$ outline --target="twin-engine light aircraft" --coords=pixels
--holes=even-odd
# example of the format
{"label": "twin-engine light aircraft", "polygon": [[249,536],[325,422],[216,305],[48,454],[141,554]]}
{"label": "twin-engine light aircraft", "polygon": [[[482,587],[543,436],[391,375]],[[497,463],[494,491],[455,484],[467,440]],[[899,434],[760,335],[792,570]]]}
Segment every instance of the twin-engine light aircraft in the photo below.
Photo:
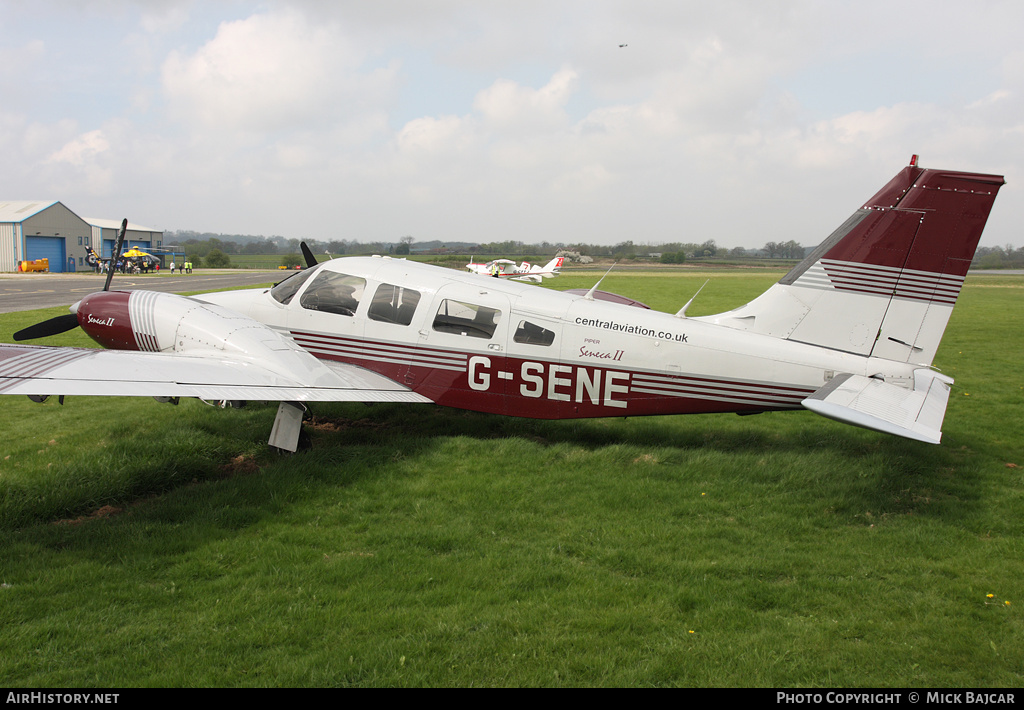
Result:
{"label": "twin-engine light aircraft", "polygon": [[807,409],[840,421],[937,445],[952,380],[930,368],[999,187],[1005,182],[1000,176],[919,168],[914,160],[862,206],[801,263],[754,301],[720,315],[686,318],[686,305],[675,316],[588,293],[568,294],[402,260],[367,257],[342,258],[318,264],[306,248],[307,268],[271,288],[188,296],[142,291],[109,291],[109,285],[72,306],[71,313],[18,332],[18,341],[81,327],[106,350],[0,344],[0,394],[153,396],[164,400],[187,396],[223,401],[281,401],[269,444],[289,452],[298,449],[305,405],[319,401],[432,403],[477,411],[542,419]]}
{"label": "twin-engine light aircraft", "polygon": [[499,259],[484,263],[475,263],[471,261],[466,267],[470,272],[495,277],[500,277],[532,283],[540,283],[543,279],[559,275],[565,257],[556,257],[543,266],[532,264],[526,261],[517,266],[514,261],[507,259]]}

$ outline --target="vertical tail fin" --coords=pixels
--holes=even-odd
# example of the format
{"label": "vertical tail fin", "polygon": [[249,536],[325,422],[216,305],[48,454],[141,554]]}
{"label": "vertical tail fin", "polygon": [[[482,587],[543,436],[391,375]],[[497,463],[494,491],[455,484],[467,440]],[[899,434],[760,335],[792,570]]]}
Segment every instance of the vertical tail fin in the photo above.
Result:
{"label": "vertical tail fin", "polygon": [[762,296],[732,312],[707,318],[722,325],[863,355],[925,365],[931,364],[1000,186],[1005,182],[1002,176],[919,168],[914,160],[835,231],[804,260]]}
{"label": "vertical tail fin", "polygon": [[542,267],[538,265],[534,265],[531,270],[532,273],[541,273],[544,277],[548,277],[558,275],[559,270],[563,266],[564,257],[556,257]]}

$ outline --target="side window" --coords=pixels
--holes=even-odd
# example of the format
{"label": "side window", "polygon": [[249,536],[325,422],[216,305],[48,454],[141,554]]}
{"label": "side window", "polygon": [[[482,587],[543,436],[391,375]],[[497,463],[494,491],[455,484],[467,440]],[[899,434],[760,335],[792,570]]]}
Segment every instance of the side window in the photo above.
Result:
{"label": "side window", "polygon": [[297,272],[278,283],[271,290],[271,296],[280,303],[287,305],[305,282],[315,273],[319,266],[318,265],[309,269]]}
{"label": "side window", "polygon": [[553,331],[544,328],[525,320],[520,322],[512,339],[517,343],[532,344],[546,346],[550,346],[553,342],[555,335]]}
{"label": "side window", "polygon": [[370,320],[406,325],[411,323],[417,305],[420,299],[420,292],[389,284],[381,284],[377,289],[369,307],[368,316]]}
{"label": "side window", "polygon": [[328,271],[322,271],[308,286],[300,298],[300,304],[304,309],[326,312],[348,316],[353,316],[364,291],[365,283],[364,278]]}
{"label": "side window", "polygon": [[466,336],[490,339],[493,335],[502,312],[493,308],[446,299],[441,303],[433,323],[433,329],[439,332],[452,333]]}

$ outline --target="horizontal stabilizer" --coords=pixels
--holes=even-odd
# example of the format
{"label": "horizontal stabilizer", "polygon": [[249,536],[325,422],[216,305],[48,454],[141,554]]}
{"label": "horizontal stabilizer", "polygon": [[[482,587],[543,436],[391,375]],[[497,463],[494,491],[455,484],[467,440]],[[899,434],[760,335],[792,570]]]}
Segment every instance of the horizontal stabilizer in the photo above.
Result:
{"label": "horizontal stabilizer", "polygon": [[801,403],[804,407],[823,416],[846,423],[932,444],[940,444],[941,428],[953,379],[926,368],[914,370],[914,389],[907,389],[873,378],[845,373],[838,375]]}

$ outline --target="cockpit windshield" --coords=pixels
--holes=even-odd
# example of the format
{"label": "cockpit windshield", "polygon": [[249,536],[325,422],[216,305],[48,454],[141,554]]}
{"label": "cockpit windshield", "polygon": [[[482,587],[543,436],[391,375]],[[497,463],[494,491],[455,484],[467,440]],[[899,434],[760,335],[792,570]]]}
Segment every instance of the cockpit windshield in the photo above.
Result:
{"label": "cockpit windshield", "polygon": [[275,285],[271,290],[271,296],[277,301],[283,304],[288,304],[296,293],[302,286],[323,264],[316,264],[318,265],[299,271]]}

